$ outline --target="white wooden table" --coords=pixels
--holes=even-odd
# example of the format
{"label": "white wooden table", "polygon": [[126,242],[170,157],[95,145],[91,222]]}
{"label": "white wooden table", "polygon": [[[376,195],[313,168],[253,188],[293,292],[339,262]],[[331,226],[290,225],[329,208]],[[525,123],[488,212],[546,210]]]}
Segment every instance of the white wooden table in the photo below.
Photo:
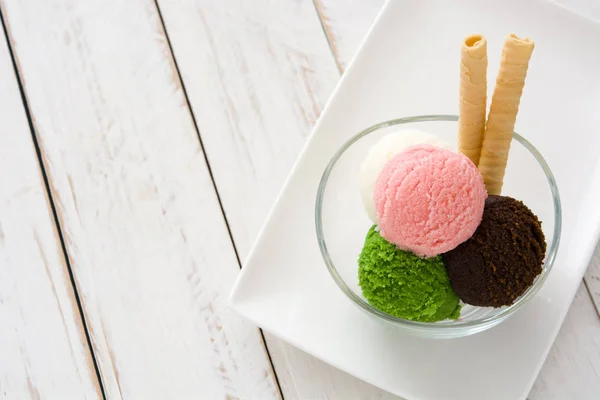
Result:
{"label": "white wooden table", "polygon": [[[258,231],[300,149],[339,78],[384,0],[251,0],[0,0],[4,32],[0,45],[0,377],[0,399],[352,399],[392,399],[396,398],[325,364],[246,323],[227,308],[227,295]],[[600,392],[600,322],[592,299],[600,303],[600,248],[554,345],[529,399],[597,399]],[[591,0],[574,1],[588,12],[600,12],[600,7]]]}

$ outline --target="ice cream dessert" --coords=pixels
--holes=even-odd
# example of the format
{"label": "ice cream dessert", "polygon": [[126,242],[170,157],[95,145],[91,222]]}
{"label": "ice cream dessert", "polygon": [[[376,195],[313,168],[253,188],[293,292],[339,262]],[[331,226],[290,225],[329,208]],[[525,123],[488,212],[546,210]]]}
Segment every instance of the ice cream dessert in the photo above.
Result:
{"label": "ice cream dessert", "polygon": [[377,178],[386,162],[399,153],[411,146],[419,144],[429,144],[444,148],[450,149],[450,145],[446,143],[436,136],[430,133],[415,129],[404,129],[383,136],[369,151],[362,164],[359,174],[359,180],[362,198],[366,212],[373,223],[377,224],[377,220],[373,195]]}
{"label": "ice cream dessert", "polygon": [[431,257],[453,249],[472,235],[480,223],[487,194],[482,177],[474,164],[465,156],[449,150],[430,145],[416,145],[409,148],[395,156],[386,163],[378,177],[373,195],[375,203],[378,223],[383,237],[400,248],[414,253],[420,256]]}
{"label": "ice cream dessert", "polygon": [[359,257],[359,282],[364,296],[370,304],[380,310],[398,318],[426,322],[433,322],[449,318],[454,319],[458,318],[460,311],[459,299],[452,289],[447,273],[440,256],[429,258],[421,258],[410,252],[401,250],[380,236],[374,225],[368,232],[363,249]]}
{"label": "ice cream dessert", "polygon": [[537,275],[541,274],[546,248],[546,244],[540,221],[532,211],[520,201],[507,197],[493,195],[487,198],[481,223],[471,238],[454,249],[442,255],[443,260],[451,280],[453,289],[464,302],[472,305],[498,307],[510,305],[530,287]]}
{"label": "ice cream dessert", "polygon": [[500,196],[511,139],[533,42],[510,34],[505,41],[500,69],[487,122],[485,112],[487,105],[487,40],[479,34],[466,37],[462,47],[458,129],[459,153],[450,150],[449,146],[431,134],[419,131],[401,131],[383,137],[370,150],[361,167],[359,177],[361,196],[369,218],[375,223],[369,230],[358,260],[358,280],[364,297],[373,307],[394,317],[423,322],[460,318],[461,301],[472,306],[497,307],[511,305],[531,287],[543,268],[546,245],[540,222],[530,209],[521,202],[510,197]]}

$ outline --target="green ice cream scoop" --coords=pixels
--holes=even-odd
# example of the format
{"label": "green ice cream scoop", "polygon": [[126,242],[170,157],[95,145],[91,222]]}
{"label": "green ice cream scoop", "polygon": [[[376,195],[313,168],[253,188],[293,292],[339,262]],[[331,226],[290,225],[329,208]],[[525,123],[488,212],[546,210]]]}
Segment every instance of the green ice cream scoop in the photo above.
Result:
{"label": "green ice cream scoop", "polygon": [[459,298],[452,289],[448,276],[441,257],[421,258],[410,252],[401,250],[383,238],[373,225],[368,233],[358,261],[359,267],[359,282],[363,295],[372,306],[382,311],[399,318],[425,322],[433,322],[448,319],[458,319],[460,312]]}

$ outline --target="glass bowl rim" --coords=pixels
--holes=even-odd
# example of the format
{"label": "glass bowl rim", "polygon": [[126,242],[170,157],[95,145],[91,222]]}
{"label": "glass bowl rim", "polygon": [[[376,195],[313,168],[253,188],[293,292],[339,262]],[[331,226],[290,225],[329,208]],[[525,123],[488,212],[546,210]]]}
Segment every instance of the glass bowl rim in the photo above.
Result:
{"label": "glass bowl rim", "polygon": [[513,132],[513,139],[520,143],[536,160],[542,169],[547,179],[552,196],[554,211],[554,227],[552,241],[545,260],[542,272],[534,283],[516,302],[494,315],[480,319],[469,321],[454,321],[450,324],[441,324],[408,320],[392,316],[375,308],[349,288],[338,272],[329,254],[323,233],[322,214],[322,206],[325,189],[330,175],[337,162],[347,149],[363,137],[375,131],[392,126],[418,122],[457,122],[459,117],[455,115],[421,115],[388,120],[373,125],[361,131],[345,142],[334,155],[323,172],[318,188],[315,207],[315,226],[320,252],[330,274],[337,285],[353,302],[365,311],[379,318],[392,323],[422,330],[454,330],[488,325],[492,326],[511,315],[521,308],[538,293],[551,272],[559,246],[562,227],[562,211],[560,197],[555,178],[549,166],[539,151],[527,140],[516,132]]}

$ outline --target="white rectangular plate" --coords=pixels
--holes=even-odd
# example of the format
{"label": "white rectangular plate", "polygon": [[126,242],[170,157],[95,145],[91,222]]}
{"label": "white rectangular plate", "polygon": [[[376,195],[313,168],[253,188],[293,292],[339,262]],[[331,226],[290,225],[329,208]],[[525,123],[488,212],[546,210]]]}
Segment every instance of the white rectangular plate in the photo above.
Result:
{"label": "white rectangular plate", "polygon": [[[600,224],[600,161],[600,26],[550,3],[539,1],[392,1],[386,5],[328,104],[281,194],[238,280],[231,297],[232,308],[266,330],[319,358],[366,381],[405,398],[417,400],[488,400],[525,399],[565,316],[598,239]],[[504,35],[512,32],[533,38],[536,42],[516,129],[537,146],[555,173],[562,196],[564,213],[562,243],[554,269],[541,292],[517,315],[495,328],[475,336],[452,340],[431,340],[412,337],[369,317],[352,304],[332,281],[322,261],[315,236],[314,205],[318,182],[329,159],[345,140],[367,126],[387,119],[422,114],[456,114],[460,41],[474,31],[488,36],[490,95],[496,74]]]}

